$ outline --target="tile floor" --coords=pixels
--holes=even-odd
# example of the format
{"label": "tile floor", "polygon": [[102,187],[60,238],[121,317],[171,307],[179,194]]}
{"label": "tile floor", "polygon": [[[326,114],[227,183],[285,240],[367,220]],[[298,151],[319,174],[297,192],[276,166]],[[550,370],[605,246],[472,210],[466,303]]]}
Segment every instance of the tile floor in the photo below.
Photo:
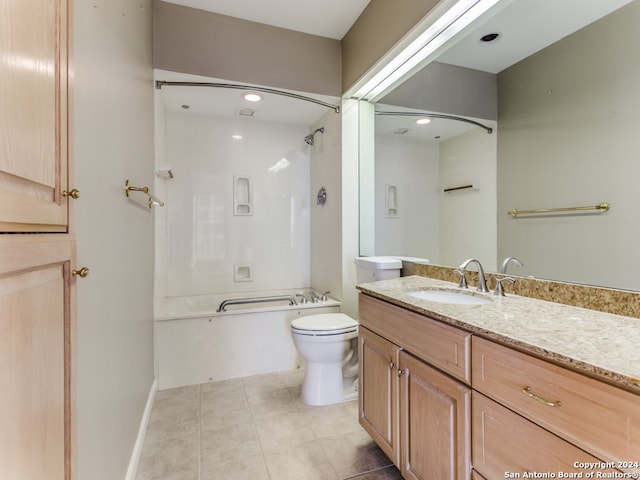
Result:
{"label": "tile floor", "polygon": [[312,407],[304,404],[299,397],[303,373],[299,370],[240,378],[162,391],[156,394],[135,480],[338,480],[354,478],[358,480],[401,480],[402,476],[357,422],[357,401],[321,407]]}

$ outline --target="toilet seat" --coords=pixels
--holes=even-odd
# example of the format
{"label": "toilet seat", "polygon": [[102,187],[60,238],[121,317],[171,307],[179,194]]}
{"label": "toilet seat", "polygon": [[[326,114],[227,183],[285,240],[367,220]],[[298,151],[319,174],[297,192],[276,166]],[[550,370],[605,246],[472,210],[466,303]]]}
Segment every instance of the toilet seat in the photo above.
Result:
{"label": "toilet seat", "polygon": [[318,314],[301,317],[294,319],[291,323],[291,332],[299,335],[316,336],[324,336],[339,335],[358,331],[358,323],[347,315],[340,313],[332,313],[328,314]]}

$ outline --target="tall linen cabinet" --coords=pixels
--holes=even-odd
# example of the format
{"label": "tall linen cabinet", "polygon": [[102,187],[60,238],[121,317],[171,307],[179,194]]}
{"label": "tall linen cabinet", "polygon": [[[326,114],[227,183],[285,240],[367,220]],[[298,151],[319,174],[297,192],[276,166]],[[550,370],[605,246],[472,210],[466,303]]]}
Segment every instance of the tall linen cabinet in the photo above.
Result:
{"label": "tall linen cabinet", "polygon": [[79,193],[69,186],[70,159],[70,84],[71,0],[5,0],[0,3],[0,98],[0,426],[0,478],[28,480],[70,480],[74,478],[75,438],[74,414],[75,406],[75,309],[74,274],[86,275],[87,270],[75,271],[75,242],[70,223],[69,205]]}

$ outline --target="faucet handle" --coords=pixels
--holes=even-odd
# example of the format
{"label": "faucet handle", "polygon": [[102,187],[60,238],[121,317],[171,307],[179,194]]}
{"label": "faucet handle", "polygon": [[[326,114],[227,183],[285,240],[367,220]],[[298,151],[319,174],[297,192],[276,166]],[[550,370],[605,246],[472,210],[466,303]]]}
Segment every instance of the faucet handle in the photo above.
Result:
{"label": "faucet handle", "polygon": [[507,281],[512,284],[515,283],[515,279],[511,277],[505,277],[501,278],[496,278],[496,286],[494,291],[494,295],[500,296],[504,296],[504,292],[503,290],[502,283],[503,281]]}
{"label": "faucet handle", "polygon": [[460,277],[458,288],[468,288],[467,282],[466,280],[465,273],[458,269],[453,270],[453,272],[461,276]]}
{"label": "faucet handle", "polygon": [[328,300],[327,296],[330,292],[328,289],[327,291],[323,291],[322,295],[320,299],[322,301],[326,301]]}
{"label": "faucet handle", "polygon": [[295,294],[297,295],[295,296],[300,298],[300,304],[306,304],[307,302],[307,298],[304,294],[300,293],[301,294]]}

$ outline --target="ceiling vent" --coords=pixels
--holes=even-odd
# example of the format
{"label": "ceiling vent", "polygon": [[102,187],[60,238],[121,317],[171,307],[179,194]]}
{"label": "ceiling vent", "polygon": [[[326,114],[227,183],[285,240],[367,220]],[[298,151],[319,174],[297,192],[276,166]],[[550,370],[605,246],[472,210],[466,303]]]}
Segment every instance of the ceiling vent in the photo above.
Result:
{"label": "ceiling vent", "polygon": [[243,108],[238,110],[238,115],[240,116],[244,116],[253,117],[257,110],[253,109],[245,108]]}

